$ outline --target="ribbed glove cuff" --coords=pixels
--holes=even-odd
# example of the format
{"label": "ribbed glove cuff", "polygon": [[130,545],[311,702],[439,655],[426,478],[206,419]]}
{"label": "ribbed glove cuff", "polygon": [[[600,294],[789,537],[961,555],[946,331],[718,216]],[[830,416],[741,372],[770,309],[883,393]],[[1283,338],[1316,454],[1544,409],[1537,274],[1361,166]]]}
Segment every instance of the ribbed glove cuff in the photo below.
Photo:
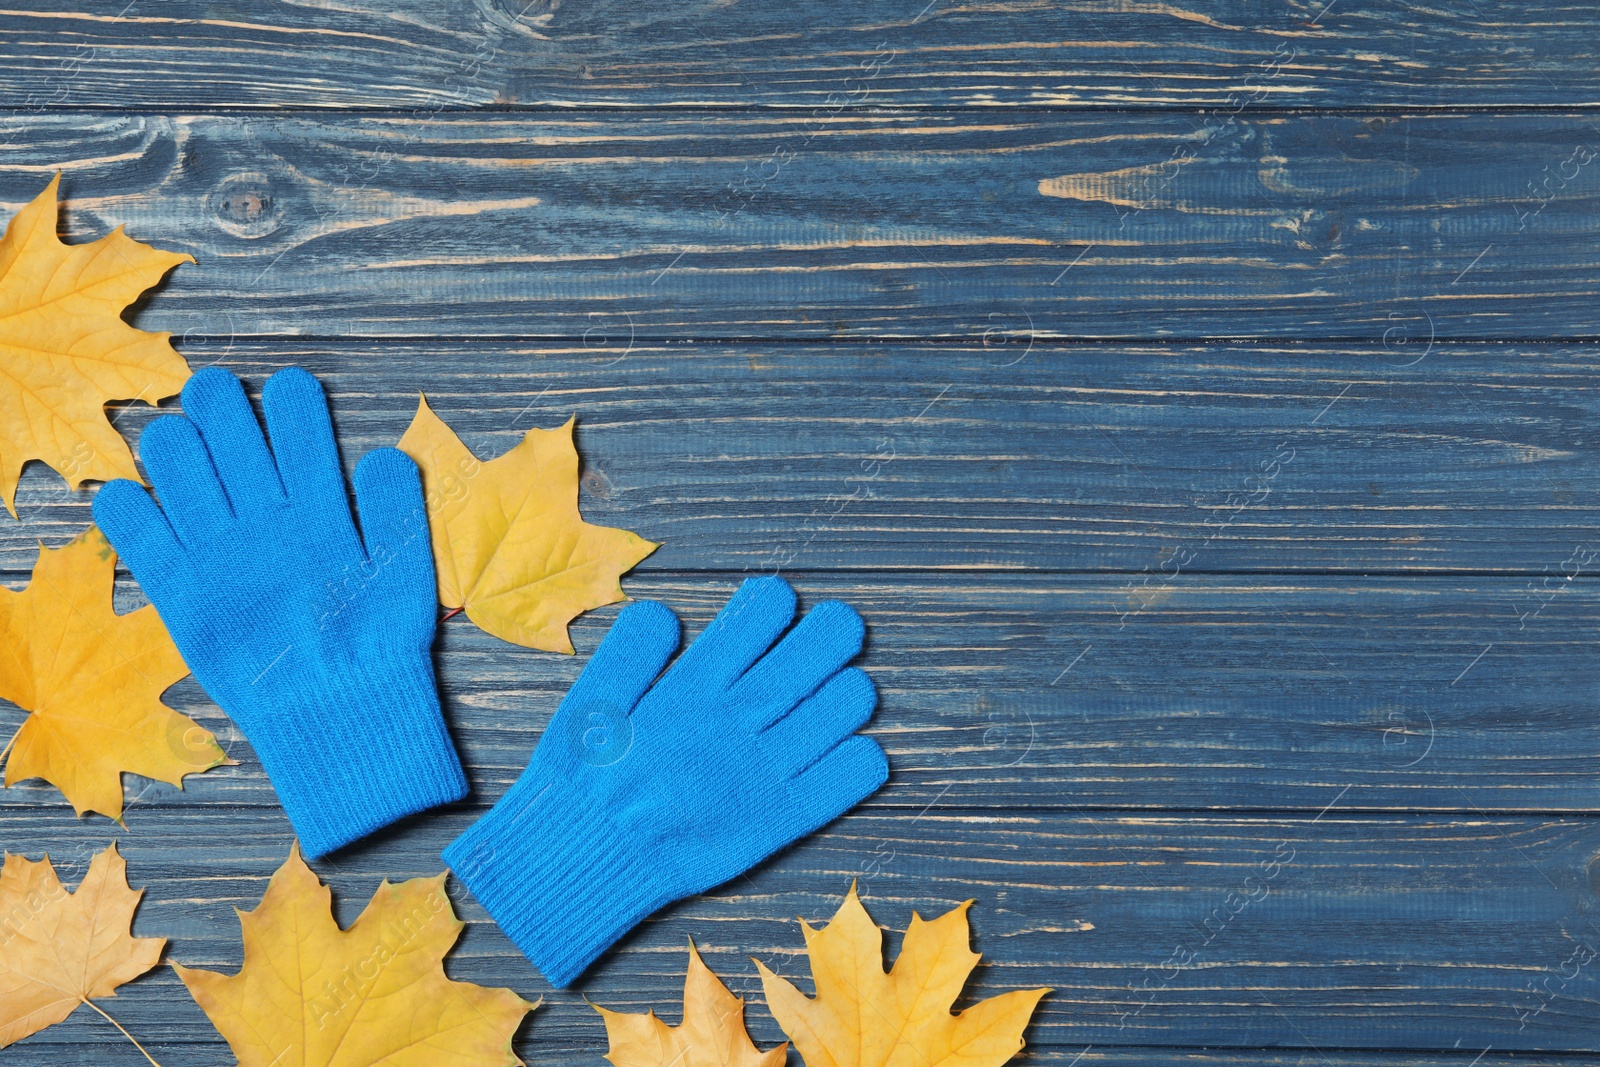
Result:
{"label": "ribbed glove cuff", "polygon": [[440,709],[431,663],[425,654],[412,660],[365,666],[358,674],[329,678],[315,688],[297,687],[281,706],[260,710],[248,737],[275,788],[307,859],[319,857],[409,814],[464,798],[469,788]]}
{"label": "ribbed glove cuff", "polygon": [[506,796],[443,851],[444,860],[498,925],[556,988],[565,988],[610,945],[647,916],[674,898],[658,889],[660,871],[638,871],[642,842],[631,840],[616,825],[591,812],[557,782],[523,778]]}

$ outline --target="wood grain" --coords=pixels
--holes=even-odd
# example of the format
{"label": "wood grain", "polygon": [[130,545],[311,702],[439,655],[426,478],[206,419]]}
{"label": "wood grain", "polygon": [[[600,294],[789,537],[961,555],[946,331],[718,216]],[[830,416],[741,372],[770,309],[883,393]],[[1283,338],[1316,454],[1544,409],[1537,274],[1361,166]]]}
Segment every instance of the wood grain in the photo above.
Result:
{"label": "wood grain", "polygon": [[137,238],[195,255],[142,316],[149,328],[210,335],[581,338],[594,329],[651,338],[941,338],[995,346],[1099,338],[1344,338],[1386,346],[1394,362],[1407,362],[1430,340],[1587,338],[1597,333],[1600,135],[1590,114],[1239,115],[1220,120],[1175,115],[845,114],[827,119],[744,114],[587,114],[547,117],[14,115],[1,122],[0,201],[12,209],[36,195],[56,168],[64,167],[70,234],[88,238],[123,222]]}
{"label": "wood grain", "polygon": [[[1571,1067],[1583,1057],[1558,1052],[1496,1051],[1451,1049],[1423,1052],[1398,1050],[1366,1051],[1327,1048],[1299,1050],[1283,1049],[1234,1049],[1211,1047],[1182,1047],[1096,1046],[1042,1047],[1030,1044],[1024,1056],[1039,1067]],[[35,1055],[51,1065],[85,1067],[148,1067],[148,1062],[131,1047],[98,1043],[71,1045],[53,1044],[15,1045],[13,1056]],[[226,1047],[214,1042],[165,1042],[140,1038],[163,1067],[214,1067],[228,1063]],[[537,1067],[592,1067],[604,1049],[596,1047],[562,1048],[524,1035],[516,1046],[538,1056]],[[663,1006],[657,1013],[676,1021],[676,1003],[664,992],[670,1007]],[[524,1030],[525,1035],[537,1033],[537,1014]]]}
{"label": "wood grain", "polygon": [[[1482,1050],[1392,1051],[1373,1052],[1326,1048],[1312,1050],[1089,1046],[1059,1048],[1030,1046],[1025,1054],[1029,1062],[1044,1067],[1569,1067],[1582,1058],[1562,1053]],[[148,1067],[147,1061],[130,1046],[41,1044],[16,1046],[14,1056],[37,1055],[52,1066],[90,1067]],[[164,1067],[211,1067],[228,1062],[226,1048],[216,1043],[182,1043],[140,1039]],[[534,1043],[539,1067],[592,1067],[601,1052],[596,1047],[566,1048]],[[676,1020],[675,1006],[657,1013]],[[523,1037],[517,1046],[521,1049],[536,1039]],[[538,1023],[528,1022],[526,1033],[533,1033]]]}
{"label": "wood grain", "polygon": [[[875,576],[788,571],[805,604],[844,598],[868,620],[870,643],[860,662],[882,691],[871,729],[891,755],[892,783],[866,805],[912,821],[920,811],[971,806],[1005,813],[1086,809],[1316,811],[1346,787],[1345,806],[1364,810],[1588,812],[1600,806],[1600,725],[1591,709],[1600,674],[1591,646],[1600,622],[1600,585],[1580,578],[1524,619],[1526,580],[1421,578],[1359,579],[1189,576],[1131,593],[1129,576],[918,574]],[[577,657],[532,652],[488,637],[459,615],[445,624],[436,657],[447,713],[481,805],[499,797],[522,770],[550,717],[616,615],[615,606],[586,615],[572,628]],[[127,824],[140,830],[196,808],[275,804],[269,784],[239,732],[189,679],[170,691],[168,701],[212,729],[241,766],[191,778],[185,791],[129,776]],[[660,599],[680,613],[690,634],[698,632],[735,588],[739,574],[641,575],[624,583],[631,596]],[[35,781],[0,792],[0,809],[48,810],[65,804],[53,787]],[[22,715],[7,704],[0,711],[5,736]]]}
{"label": "wood grain", "polygon": [[[449,964],[452,976],[548,997],[525,1034],[525,1058],[538,1064],[542,1047],[602,1049],[603,1027],[584,999],[624,1010],[676,1009],[688,937],[738,993],[752,997],[752,1031],[764,1046],[781,1039],[761,1002],[751,955],[800,980],[808,977],[796,915],[825,921],[853,878],[878,922],[900,932],[915,910],[932,917],[973,896],[976,946],[987,955],[969,995],[1047,984],[1053,987],[1027,1035],[1033,1049],[1115,1045],[1337,1048],[1597,1049],[1595,963],[1562,967],[1576,949],[1592,957],[1600,941],[1592,873],[1600,847],[1600,825],[1591,819],[1347,816],[1336,807],[1319,818],[1004,813],[993,809],[927,813],[918,824],[857,812],[716,892],[671,907],[636,930],[573,990],[552,993],[457,884],[450,887],[469,930]],[[147,890],[134,932],[169,936],[172,960],[232,972],[242,957],[235,908],[252,908],[288,847],[287,825],[278,811],[174,812],[123,841],[132,883]],[[352,920],[383,876],[396,881],[439,871],[438,849],[465,826],[471,813],[456,810],[401,826],[316,867],[334,889],[342,921]],[[124,1026],[182,1042],[212,1041],[210,1026],[164,968],[124,989],[113,1005]],[[63,865],[77,864],[105,843],[106,831],[69,814],[6,811],[0,813],[6,846],[36,856],[47,844]],[[33,1040],[42,1048],[120,1041],[98,1018],[83,1013]]]}
{"label": "wood grain", "polygon": [[[276,368],[303,364],[327,383],[347,461],[400,439],[425,389],[433,406],[484,459],[509,450],[531,426],[555,426],[577,413],[584,507],[595,522],[633,529],[663,544],[639,573],[787,569],[1129,572],[1156,582],[1175,573],[1523,573],[1537,582],[1596,570],[1583,547],[1600,539],[1600,470],[1594,461],[1591,428],[1600,417],[1600,367],[1592,347],[1506,344],[1416,346],[1413,354],[1380,346],[1167,346],[651,345],[599,328],[577,344],[264,344],[191,334],[179,346],[193,366],[226,365],[246,377],[253,395]],[[29,467],[18,498],[22,521],[0,520],[0,572],[22,576],[32,567],[38,539],[63,544],[88,524],[92,488],[73,494],[58,475],[38,462]],[[134,446],[156,410],[143,405],[113,409],[115,424]]]}
{"label": "wood grain", "polygon": [[[573,991],[552,994],[459,885],[451,886],[468,929],[449,973],[547,999],[516,1045],[529,1064],[594,1067],[605,1045],[592,1002],[676,1017],[686,939],[746,998],[758,1042],[778,1042],[748,956],[804,977],[797,915],[824,920],[852,878],[891,932],[970,897],[983,964],[969,995],[1052,985],[1017,1067],[1569,1067],[1600,1055],[1600,774],[1595,426],[1600,157],[1594,5],[1541,0],[1506,14],[1473,0],[1175,4],[1100,0],[617,3],[115,3],[57,12],[29,0],[0,14],[0,220],[65,169],[66,234],[85,240],[125,223],[135,237],[198,256],[129,316],[174,335],[193,366],[221,363],[254,378],[299,362],[328,382],[346,459],[399,438],[421,389],[482,456],[578,412],[585,514],[666,543],[625,585],[671,604],[695,632],[745,574],[781,570],[809,604],[839,596],[864,612],[891,784],[868,804],[729,885],[653,916]],[[69,882],[116,836],[146,897],[136,932],[171,937],[170,959],[231,971],[241,958],[234,908],[251,908],[288,848],[288,828],[247,742],[190,679],[166,698],[214,729],[241,762],[175,788],[129,778],[127,829],[72,810],[41,782],[0,791],[0,849],[53,856]],[[572,659],[515,648],[449,619],[435,651],[448,717],[475,787],[467,802],[402,823],[319,864],[348,923],[380,881],[436,873],[439,850],[512,781],[617,609],[579,619]],[[166,1067],[214,1067],[230,1054],[166,967],[108,1004]],[[0,581],[23,583],[40,537],[59,544],[89,522],[88,501],[35,464],[23,482],[21,523],[0,518]],[[85,1011],[6,1051],[19,1067],[145,1063],[106,1022]],[[130,442],[155,413],[113,407]],[[21,715],[0,704],[0,740]]]}
{"label": "wood grain", "polygon": [[0,97],[23,107],[185,108],[192,107],[411,108],[621,106],[776,106],[831,110],[860,106],[1202,107],[1225,110],[1273,104],[1302,107],[1571,105],[1592,103],[1599,88],[1591,43],[1600,27],[1593,7],[1569,0],[1543,0],[1519,5],[1515,19],[1487,4],[1301,0],[1265,5],[1245,0],[1184,4],[1027,0],[749,3],[698,0],[672,5],[501,0],[455,5],[431,2],[311,4],[279,3],[226,7],[189,0],[140,5],[119,0],[61,11],[36,2],[13,3],[0,17]]}

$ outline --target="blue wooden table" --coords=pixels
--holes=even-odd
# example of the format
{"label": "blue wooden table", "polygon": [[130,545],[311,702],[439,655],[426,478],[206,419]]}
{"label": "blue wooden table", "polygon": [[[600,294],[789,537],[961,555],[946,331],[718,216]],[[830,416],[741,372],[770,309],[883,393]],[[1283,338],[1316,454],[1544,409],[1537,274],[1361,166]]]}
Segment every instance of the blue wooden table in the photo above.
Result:
{"label": "blue wooden table", "polygon": [[[864,613],[891,783],[865,806],[724,888],[665,910],[626,939],[572,991],[553,993],[455,882],[449,891],[467,926],[451,976],[546,998],[516,1043],[528,1063],[597,1066],[606,1041],[592,1002],[675,1018],[688,936],[742,996],[758,1044],[780,1041],[749,956],[804,976],[798,916],[825,920],[851,882],[891,930],[975,896],[976,995],[1049,984],[1020,1062],[1036,1066],[1571,1065],[1600,1057],[1600,683],[1593,638],[1600,629],[1600,361],[1600,9],[1577,1],[1217,0],[1213,3],[689,0],[676,4],[518,0],[321,4],[124,0],[56,11],[22,0],[0,15],[0,204],[7,218],[62,168],[66,234],[85,240],[124,222],[136,238],[196,256],[134,310],[138,326],[171,332],[192,367],[223,364],[250,381],[299,363],[327,382],[347,463],[404,431],[419,391],[483,456],[577,412],[585,515],[664,543],[624,584],[703,625],[744,575],[781,570],[809,604],[837,595]],[[216,732],[238,763],[173,788],[129,777],[125,832],[34,781],[0,793],[0,846],[35,857],[48,849],[69,883],[115,837],[145,898],[135,932],[171,938],[168,959],[232,972],[241,957],[235,908],[252,908],[289,847],[289,828],[247,743],[190,679],[166,698]],[[473,779],[472,798],[315,863],[348,922],[380,882],[437,873],[439,849],[507,788],[617,609],[581,618],[571,658],[513,648],[452,617],[436,648],[447,714]],[[124,987],[113,1012],[168,1067],[233,1062],[169,967]],[[23,584],[40,540],[59,545],[89,523],[88,499],[36,464],[0,532],[3,580]],[[104,1020],[85,1010],[0,1056],[25,1067],[144,1062]],[[134,442],[152,409],[117,406],[116,425]]]}

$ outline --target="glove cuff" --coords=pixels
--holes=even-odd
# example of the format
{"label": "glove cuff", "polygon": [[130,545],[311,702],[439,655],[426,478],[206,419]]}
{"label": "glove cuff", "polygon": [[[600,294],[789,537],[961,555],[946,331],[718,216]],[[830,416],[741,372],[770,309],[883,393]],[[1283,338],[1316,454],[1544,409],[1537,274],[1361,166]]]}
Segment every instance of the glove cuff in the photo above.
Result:
{"label": "glove cuff", "polygon": [[324,678],[316,687],[295,687],[269,712],[270,728],[256,730],[250,739],[308,859],[320,857],[405,816],[460,799],[466,796],[469,787],[441,712],[431,661],[425,652],[419,657],[379,664],[365,664],[358,670]]}
{"label": "glove cuff", "polygon": [[661,871],[644,869],[640,843],[612,822],[588,810],[585,801],[550,777],[526,775],[495,805],[442,852],[445,861],[502,930],[556,988],[565,988],[614,942],[644,918],[674,898],[659,889]]}

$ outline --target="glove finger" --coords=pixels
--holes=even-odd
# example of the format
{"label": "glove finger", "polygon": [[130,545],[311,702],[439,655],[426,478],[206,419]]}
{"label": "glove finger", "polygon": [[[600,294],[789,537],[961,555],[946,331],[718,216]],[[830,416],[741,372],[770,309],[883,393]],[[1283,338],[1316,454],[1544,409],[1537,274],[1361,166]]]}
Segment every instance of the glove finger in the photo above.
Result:
{"label": "glove finger", "polygon": [[562,702],[560,713],[564,716],[595,710],[629,713],[648,690],[678,647],[680,639],[680,623],[674,613],[660,602],[644,600],[626,606]]}
{"label": "glove finger", "polygon": [[698,691],[719,692],[726,689],[768,649],[793,619],[796,601],[793,589],[780,577],[747,578],[722,610],[673,667],[669,675],[671,683],[689,693]]}
{"label": "glove finger", "polygon": [[347,553],[360,550],[345,491],[341,465],[323,388],[313,376],[299,367],[288,367],[272,375],[264,386],[262,397],[265,420],[282,485],[290,502],[303,506],[308,516]]}
{"label": "glove finger", "polygon": [[797,837],[813,832],[870,796],[888,779],[888,760],[876,740],[865,735],[858,734],[849,737],[789,783],[789,792],[796,805],[799,822]]}
{"label": "glove finger", "polygon": [[183,387],[181,399],[185,413],[198,428],[236,515],[283,502],[284,495],[276,468],[259,425],[237,377],[221,367],[209,367],[196,372]]}
{"label": "glove finger", "polygon": [[730,702],[751,729],[763,729],[806,699],[861,651],[865,634],[864,622],[854,609],[839,601],[827,601],[813,608],[781,641],[742,676],[730,692]]}
{"label": "glove finger", "polygon": [[368,452],[359,462],[352,478],[362,536],[368,560],[381,568],[390,568],[404,587],[420,596],[424,588],[430,614],[434,609],[436,586],[429,527],[420,474],[414,460],[396,448],[386,447]]}
{"label": "glove finger", "polygon": [[181,542],[189,546],[219,534],[232,522],[233,513],[204,443],[194,424],[188,418],[172,415],[156,419],[145,428],[140,439],[140,456],[168,520]]}
{"label": "glove finger", "polygon": [[94,520],[145,592],[154,601],[159,598],[159,586],[182,562],[183,550],[166,517],[144,487],[126,479],[118,479],[105,484],[95,495],[92,506]]}
{"label": "glove finger", "polygon": [[776,722],[761,735],[761,747],[776,763],[785,778],[798,774],[867,723],[876,705],[877,695],[874,685],[865,673],[854,667],[836,673],[817,691]]}

